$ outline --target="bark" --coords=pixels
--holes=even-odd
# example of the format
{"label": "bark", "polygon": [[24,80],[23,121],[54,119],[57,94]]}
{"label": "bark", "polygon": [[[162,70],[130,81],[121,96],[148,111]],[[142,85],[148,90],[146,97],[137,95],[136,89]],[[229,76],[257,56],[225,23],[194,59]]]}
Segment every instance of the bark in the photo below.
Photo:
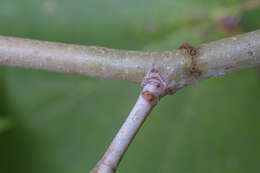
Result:
{"label": "bark", "polygon": [[130,51],[110,49],[101,47],[91,46],[82,46],[42,41],[0,36],[0,65],[13,66],[51,71],[69,73],[97,77],[128,81],[131,82],[140,83],[153,62],[157,62],[159,73],[166,79],[170,90],[175,90],[198,81],[250,67],[257,66],[260,62],[260,30],[252,32],[200,45],[194,48],[186,44],[182,45],[179,50],[157,52],[159,51],[148,52],[140,51]]}

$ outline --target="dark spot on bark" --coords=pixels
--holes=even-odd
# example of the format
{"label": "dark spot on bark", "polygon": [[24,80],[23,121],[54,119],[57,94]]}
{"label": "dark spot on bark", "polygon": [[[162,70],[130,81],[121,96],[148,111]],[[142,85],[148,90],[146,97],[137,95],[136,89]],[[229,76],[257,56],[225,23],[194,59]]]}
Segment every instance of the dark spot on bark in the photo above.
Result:
{"label": "dark spot on bark", "polygon": [[142,94],[142,96],[149,104],[153,106],[157,104],[157,97],[155,95],[148,91],[144,91]]}
{"label": "dark spot on bark", "polygon": [[228,70],[232,67],[227,66],[229,67],[225,67],[225,70]]}
{"label": "dark spot on bark", "polygon": [[177,90],[172,87],[168,87],[170,88],[167,88],[167,93],[171,95],[173,95],[176,91]]}
{"label": "dark spot on bark", "polygon": [[154,68],[152,68],[151,71],[151,73],[158,73],[158,70]]}
{"label": "dark spot on bark", "polygon": [[202,72],[198,67],[196,61],[196,57],[198,54],[198,49],[197,49],[193,47],[187,43],[182,44],[179,48],[180,49],[184,49],[191,57],[191,66],[189,70],[190,75],[195,76],[193,77],[198,77],[200,76]]}
{"label": "dark spot on bark", "polygon": [[253,52],[252,51],[248,51],[248,55],[252,56],[253,54]]}
{"label": "dark spot on bark", "polygon": [[190,74],[195,77],[199,77],[201,75],[201,71],[197,68],[196,67],[192,67],[190,70]]}
{"label": "dark spot on bark", "polygon": [[188,44],[190,43],[186,43],[182,44],[179,48],[180,49],[184,49],[189,55],[194,56],[197,54],[197,50],[193,47],[190,45]]}

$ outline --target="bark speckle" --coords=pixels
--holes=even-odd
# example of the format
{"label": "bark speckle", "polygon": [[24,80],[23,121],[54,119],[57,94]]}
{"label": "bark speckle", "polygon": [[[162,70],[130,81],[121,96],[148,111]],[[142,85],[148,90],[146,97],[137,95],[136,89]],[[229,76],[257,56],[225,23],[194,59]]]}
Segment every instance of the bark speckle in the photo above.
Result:
{"label": "bark speckle", "polygon": [[192,76],[196,77],[196,78],[200,76],[202,72],[199,68],[197,64],[196,59],[197,55],[199,54],[198,49],[197,49],[193,47],[188,43],[186,43],[182,44],[179,48],[179,49],[184,50],[185,50],[186,54],[187,52],[188,54],[191,58],[191,64],[189,70],[189,74]]}
{"label": "bark speckle", "polygon": [[191,56],[195,56],[197,53],[196,49],[194,48],[190,45],[188,44],[190,43],[186,43],[182,44],[179,48],[179,49],[183,49]]}
{"label": "bark speckle", "polygon": [[151,105],[156,105],[157,103],[157,97],[152,93],[148,91],[144,91],[142,94],[142,97]]}

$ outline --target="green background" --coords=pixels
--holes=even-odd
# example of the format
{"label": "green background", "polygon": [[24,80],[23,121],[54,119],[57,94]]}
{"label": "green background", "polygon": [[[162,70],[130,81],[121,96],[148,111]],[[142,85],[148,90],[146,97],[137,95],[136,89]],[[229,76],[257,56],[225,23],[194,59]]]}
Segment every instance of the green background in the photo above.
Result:
{"label": "green background", "polygon": [[[140,86],[130,83],[48,72],[0,66],[0,173],[85,173],[90,171],[102,155],[133,106],[140,91]],[[248,32],[260,28],[260,8],[244,9],[246,1],[236,0],[84,0],[0,0],[0,35],[12,36],[85,45],[97,45],[120,49],[147,50],[167,50],[176,49],[180,45],[185,42],[195,45],[240,33]],[[126,173],[140,172],[163,173],[173,172],[178,173],[254,173],[260,171],[260,89],[260,71],[256,68],[245,70],[194,84],[179,91],[175,95],[165,97],[150,115],[123,159],[117,172]],[[219,20],[231,17],[241,20],[230,32]]]}

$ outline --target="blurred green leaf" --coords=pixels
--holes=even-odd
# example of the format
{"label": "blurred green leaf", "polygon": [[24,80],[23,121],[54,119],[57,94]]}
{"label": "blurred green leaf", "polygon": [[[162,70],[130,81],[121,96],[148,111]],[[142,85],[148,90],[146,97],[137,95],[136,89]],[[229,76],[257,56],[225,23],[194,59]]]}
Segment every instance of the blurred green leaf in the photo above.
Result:
{"label": "blurred green leaf", "polygon": [[[1,109],[9,107],[6,112],[7,122],[11,119],[12,128],[0,135],[0,171],[7,173],[19,172],[30,173],[58,173],[84,173],[90,171],[101,156],[133,106],[140,91],[140,87],[136,85],[122,82],[98,79],[16,68],[5,68],[0,86],[4,88],[0,92]],[[144,125],[126,154],[117,172],[214,172],[233,173],[255,172],[259,171],[260,139],[258,134],[260,115],[259,105],[260,101],[259,78],[254,70],[250,69],[196,84],[179,91],[173,96],[166,97],[155,109]],[[189,42],[194,45],[212,40],[220,39],[223,35],[216,22],[212,17],[216,11],[233,7],[237,8],[243,1],[235,0],[216,0],[212,1],[200,0],[193,1],[189,0],[178,1],[174,0],[137,0],[127,1],[113,0],[109,1],[101,0],[22,0],[0,0],[0,33],[6,35],[53,41],[90,45],[98,45],[116,48],[130,49],[155,50],[175,49],[184,42]],[[245,32],[256,28],[259,10],[249,15],[244,14],[240,26]]]}
{"label": "blurred green leaf", "polygon": [[0,134],[1,134],[11,127],[11,123],[10,120],[9,120],[5,118],[0,118]]}
{"label": "blurred green leaf", "polygon": [[8,107],[9,105],[7,104],[9,104],[6,97],[7,93],[6,95],[5,74],[4,68],[0,68],[0,134],[1,134],[7,130],[11,127],[11,122],[8,116],[10,112]]}

